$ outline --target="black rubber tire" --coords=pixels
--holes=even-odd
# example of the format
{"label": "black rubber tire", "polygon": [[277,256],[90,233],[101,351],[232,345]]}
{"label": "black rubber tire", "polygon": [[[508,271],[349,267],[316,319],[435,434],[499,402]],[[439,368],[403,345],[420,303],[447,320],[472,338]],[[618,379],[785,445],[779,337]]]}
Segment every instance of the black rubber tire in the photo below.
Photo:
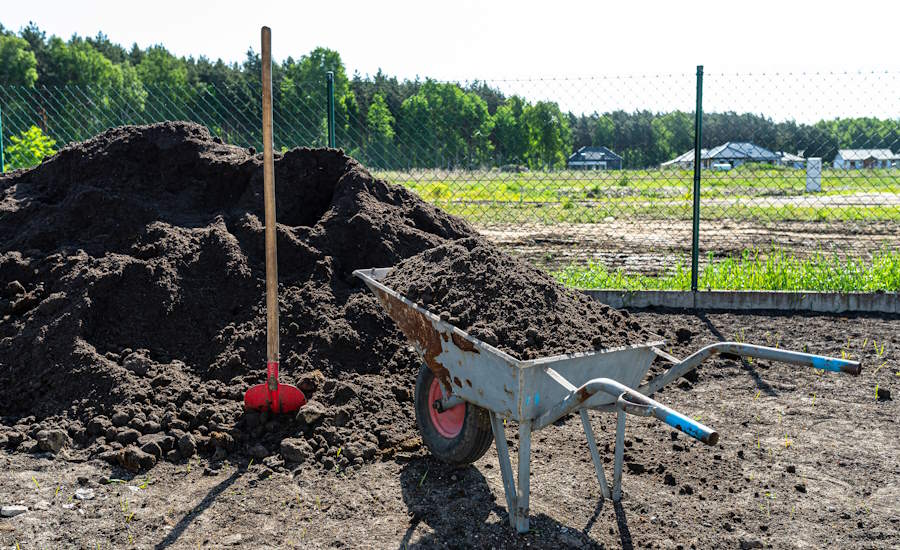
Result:
{"label": "black rubber tire", "polygon": [[429,401],[429,392],[434,376],[430,369],[423,365],[418,373],[415,390],[415,406],[416,420],[424,443],[433,456],[446,463],[457,465],[472,464],[486,453],[493,441],[489,412],[485,409],[469,403],[462,404],[466,409],[462,430],[458,435],[451,439],[440,434],[432,423],[429,410],[433,406]]}

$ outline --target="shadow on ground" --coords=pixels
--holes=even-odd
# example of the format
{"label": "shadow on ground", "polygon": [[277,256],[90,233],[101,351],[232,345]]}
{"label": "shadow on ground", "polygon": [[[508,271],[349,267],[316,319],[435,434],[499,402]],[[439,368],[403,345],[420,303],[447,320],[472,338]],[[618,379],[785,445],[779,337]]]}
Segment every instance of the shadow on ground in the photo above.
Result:
{"label": "shadow on ground", "polygon": [[[599,500],[592,515],[585,525],[565,525],[541,513],[530,515],[530,532],[519,536],[510,525],[505,500],[497,501],[482,473],[474,466],[453,467],[429,457],[404,464],[401,473],[402,498],[409,511],[409,526],[397,546],[401,549],[414,548],[427,548],[522,547],[529,543],[531,547],[550,548],[580,547],[585,548],[602,548],[601,544],[589,536],[604,506],[611,506],[611,502]],[[631,536],[624,509],[618,503],[614,507],[621,547],[632,548]],[[431,531],[412,539],[423,524]]]}

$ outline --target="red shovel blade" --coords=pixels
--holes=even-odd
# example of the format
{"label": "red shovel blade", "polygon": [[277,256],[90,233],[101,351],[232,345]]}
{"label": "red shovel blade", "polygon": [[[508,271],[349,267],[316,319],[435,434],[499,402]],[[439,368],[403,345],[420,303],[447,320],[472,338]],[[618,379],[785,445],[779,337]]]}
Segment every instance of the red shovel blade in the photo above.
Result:
{"label": "red shovel blade", "polygon": [[267,367],[268,375],[267,383],[254,386],[246,391],[244,397],[245,409],[261,411],[268,410],[274,413],[286,413],[296,411],[307,403],[305,396],[299,388],[291,385],[278,383],[277,363],[270,363]]}

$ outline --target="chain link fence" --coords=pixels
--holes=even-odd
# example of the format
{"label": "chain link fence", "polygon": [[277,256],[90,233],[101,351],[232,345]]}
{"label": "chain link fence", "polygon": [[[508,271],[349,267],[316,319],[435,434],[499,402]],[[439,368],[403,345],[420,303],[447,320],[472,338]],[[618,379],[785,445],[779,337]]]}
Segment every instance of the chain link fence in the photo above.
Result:
{"label": "chain link fence", "polygon": [[[640,276],[673,276],[682,288],[692,265],[695,178],[699,184],[697,265],[702,289],[706,270],[729,258],[837,258],[835,266],[887,260],[896,271],[900,258],[900,72],[750,74],[692,73],[462,82],[398,81],[380,76],[334,83],[333,135],[329,135],[327,79],[313,82],[276,82],[274,114],[276,149],[335,143],[386,180],[414,189],[423,198],[474,223],[491,240],[552,271],[566,270],[573,285],[639,287],[657,284]],[[30,163],[21,141],[30,130],[55,141],[54,147],[87,138],[113,126],[186,119],[203,124],[228,143],[261,148],[259,90],[252,82],[227,85],[174,89],[149,85],[137,90],[0,86],[0,106],[7,168]],[[746,283],[737,276],[716,285],[739,289]]]}

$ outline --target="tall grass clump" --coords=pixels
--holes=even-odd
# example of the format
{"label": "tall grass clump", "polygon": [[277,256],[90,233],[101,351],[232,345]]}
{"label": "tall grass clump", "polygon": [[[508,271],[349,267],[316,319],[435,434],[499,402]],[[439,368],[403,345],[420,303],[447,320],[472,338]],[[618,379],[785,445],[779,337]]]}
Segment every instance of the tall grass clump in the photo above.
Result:
{"label": "tall grass clump", "polygon": [[[710,290],[767,290],[780,291],[895,292],[900,291],[900,251],[885,249],[876,252],[870,259],[827,255],[819,252],[803,258],[779,249],[765,255],[758,250],[745,250],[740,257],[716,259],[710,255],[698,276],[698,288]],[[559,281],[568,286],[587,289],[605,288],[631,290],[647,289],[690,290],[690,269],[679,262],[670,273],[653,276],[626,273],[621,270],[611,271],[601,263],[590,263],[586,266],[570,266],[553,274]]]}

